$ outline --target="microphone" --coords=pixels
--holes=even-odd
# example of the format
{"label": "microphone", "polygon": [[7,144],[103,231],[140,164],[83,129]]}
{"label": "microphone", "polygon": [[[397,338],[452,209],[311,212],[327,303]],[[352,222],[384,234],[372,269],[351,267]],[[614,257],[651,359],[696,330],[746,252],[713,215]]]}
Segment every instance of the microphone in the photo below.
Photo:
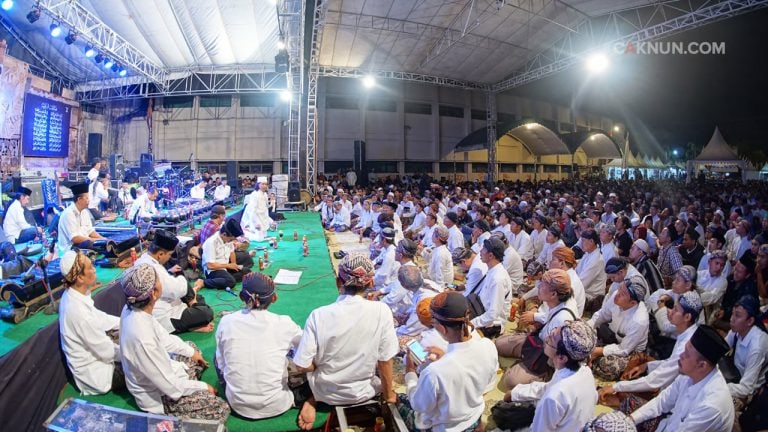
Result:
{"label": "microphone", "polygon": [[25,284],[29,281],[34,278],[34,272],[38,265],[36,262],[34,265],[33,265],[22,275],[21,279]]}
{"label": "microphone", "polygon": [[236,297],[239,297],[238,294],[233,291],[231,287],[226,287],[225,290],[228,293]]}

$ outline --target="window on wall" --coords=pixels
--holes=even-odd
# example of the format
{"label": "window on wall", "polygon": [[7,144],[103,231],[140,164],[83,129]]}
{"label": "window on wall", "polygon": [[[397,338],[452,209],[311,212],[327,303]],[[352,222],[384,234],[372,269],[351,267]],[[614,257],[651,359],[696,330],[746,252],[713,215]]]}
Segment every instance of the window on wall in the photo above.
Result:
{"label": "window on wall", "polygon": [[205,108],[214,108],[231,107],[231,95],[209,95],[207,96],[200,96],[200,107]]}
{"label": "window on wall", "polygon": [[367,169],[374,169],[376,173],[394,174],[398,173],[398,161],[369,161],[365,163]]}
{"label": "window on wall", "polygon": [[324,161],[324,173],[330,174],[334,174],[341,170],[345,172],[354,166],[352,161]]}
{"label": "window on wall", "polygon": [[238,162],[238,174],[271,174],[273,171],[273,163],[270,161],[251,161],[247,162]]}
{"label": "window on wall", "polygon": [[192,108],[194,103],[194,96],[175,96],[173,97],[164,97],[162,104],[163,108]]}
{"label": "window on wall", "polygon": [[571,123],[562,123],[561,121],[560,126],[560,132],[563,133],[571,133],[573,130],[573,124]]}
{"label": "window on wall", "polygon": [[416,162],[406,161],[404,169],[406,173],[429,173],[433,171],[433,166],[432,162]]}
{"label": "window on wall", "polygon": [[216,175],[226,175],[227,169],[227,162],[221,161],[207,161],[203,162],[198,162],[198,171],[203,172],[207,171],[210,172],[216,172]]}
{"label": "window on wall", "polygon": [[444,105],[439,105],[439,115],[445,117],[464,118],[464,107],[459,107]]}
{"label": "window on wall", "polygon": [[486,163],[479,162],[475,162],[473,163],[472,164],[472,172],[475,173],[484,173],[488,171],[488,164]]}
{"label": "window on wall", "polygon": [[572,166],[570,165],[561,165],[560,168],[560,172],[563,173],[570,173],[572,170]]}
{"label": "window on wall", "polygon": [[410,102],[404,102],[404,109],[405,113],[432,115],[432,105],[428,103]]}
{"label": "window on wall", "polygon": [[397,111],[397,105],[395,101],[387,99],[374,98],[367,101],[367,110],[372,111],[395,112]]}
{"label": "window on wall", "polygon": [[471,112],[471,118],[474,120],[486,120],[487,118],[487,112],[484,110],[472,109]]}
{"label": "window on wall", "polygon": [[535,173],[536,171],[536,165],[534,164],[523,164],[522,166],[524,174],[525,173]]}
{"label": "window on wall", "polygon": [[244,94],[240,95],[240,107],[273,107],[277,105],[277,94],[273,92],[267,93]]}
{"label": "window on wall", "polygon": [[558,166],[556,165],[543,165],[543,172],[546,173],[558,173]]}
{"label": "window on wall", "polygon": [[518,164],[503,163],[499,165],[499,171],[502,173],[517,173],[518,169]]}
{"label": "window on wall", "polygon": [[456,162],[458,163],[450,162],[440,162],[439,167],[440,174],[445,173],[466,173],[466,163],[462,162]]}
{"label": "window on wall", "polygon": [[288,174],[289,169],[288,168],[288,161],[281,161],[281,173],[284,174]]}
{"label": "window on wall", "polygon": [[355,110],[359,109],[359,103],[358,99],[354,97],[336,96],[326,96],[326,108],[337,109],[344,109]]}

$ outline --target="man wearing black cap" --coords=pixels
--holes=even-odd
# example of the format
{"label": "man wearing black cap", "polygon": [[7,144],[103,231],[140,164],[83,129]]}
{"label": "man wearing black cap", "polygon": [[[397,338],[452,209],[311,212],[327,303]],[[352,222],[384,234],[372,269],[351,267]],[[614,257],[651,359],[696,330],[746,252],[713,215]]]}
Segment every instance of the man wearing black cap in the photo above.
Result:
{"label": "man wearing black cap", "polygon": [[36,227],[28,221],[25,214],[32,191],[24,186],[18,188],[14,199],[7,208],[3,224],[3,229],[8,241],[12,243],[24,243],[36,239],[38,235],[42,235],[42,227]]}
{"label": "man wearing black cap", "polygon": [[704,249],[699,242],[699,233],[694,228],[689,227],[684,234],[681,246],[679,250],[682,259],[683,265],[689,265],[698,268],[700,262],[705,253]]}
{"label": "man wearing black cap", "polygon": [[512,283],[508,273],[502,264],[506,247],[500,239],[492,237],[485,241],[480,253],[482,261],[488,266],[488,270],[484,278],[477,288],[465,292],[466,297],[473,293],[478,295],[485,309],[484,314],[472,318],[472,324],[488,338],[496,338],[501,334],[508,320],[511,302]]}
{"label": "man wearing black cap", "polygon": [[92,240],[100,240],[104,239],[93,227],[91,213],[87,211],[89,200],[88,185],[84,183],[73,185],[69,188],[73,191],[74,202],[62,212],[60,216],[58,228],[58,247],[62,253],[68,250],[73,246],[85,249],[92,248]]}
{"label": "man wearing black cap", "polygon": [[219,231],[212,236],[203,244],[202,253],[203,267],[206,275],[205,286],[209,288],[218,289],[232,288],[238,280],[242,280],[242,267],[237,264],[235,251],[233,242],[239,237],[243,235],[243,231],[239,223],[233,219],[228,219]]}
{"label": "man wearing black cap", "polygon": [[716,364],[724,354],[729,351],[729,347],[717,331],[708,326],[700,326],[691,337],[679,359],[680,376],[657,396],[630,415],[636,425],[660,416],[667,415],[658,425],[657,432],[672,432],[683,431],[712,432],[731,431],[734,420],[734,406],[726,383]]}
{"label": "man wearing black cap", "polygon": [[197,279],[191,288],[184,276],[174,276],[170,272],[177,269],[166,270],[165,265],[173,254],[179,241],[171,232],[156,228],[153,240],[148,247],[148,253],[143,254],[135,264],[147,263],[154,268],[163,287],[162,293],[153,310],[153,317],[170,333],[179,333],[191,331],[208,332],[213,330],[213,311],[205,302],[204,298],[196,293],[204,286],[203,280]]}

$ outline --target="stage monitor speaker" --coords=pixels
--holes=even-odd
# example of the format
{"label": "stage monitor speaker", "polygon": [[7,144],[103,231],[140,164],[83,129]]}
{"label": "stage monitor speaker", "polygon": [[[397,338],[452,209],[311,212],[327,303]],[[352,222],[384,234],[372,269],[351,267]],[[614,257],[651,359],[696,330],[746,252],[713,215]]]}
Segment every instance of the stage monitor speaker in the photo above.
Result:
{"label": "stage monitor speaker", "polygon": [[300,194],[300,183],[292,181],[288,183],[288,190],[287,194],[289,202],[296,202],[301,201]]}
{"label": "stage monitor speaker", "polygon": [[154,171],[154,159],[152,153],[142,153],[140,156],[140,162],[139,166],[140,170],[140,176],[150,176]]}
{"label": "stage monitor speaker", "polygon": [[102,134],[98,133],[88,133],[87,150],[87,163],[92,164],[94,160],[102,158]]}
{"label": "stage monitor speaker", "polygon": [[238,165],[237,161],[227,161],[227,182],[231,189],[237,189],[239,184],[238,177]]}
{"label": "stage monitor speaker", "polygon": [[109,161],[109,169],[110,175],[113,180],[124,180],[125,175],[126,173],[125,166],[122,154],[111,154]]}

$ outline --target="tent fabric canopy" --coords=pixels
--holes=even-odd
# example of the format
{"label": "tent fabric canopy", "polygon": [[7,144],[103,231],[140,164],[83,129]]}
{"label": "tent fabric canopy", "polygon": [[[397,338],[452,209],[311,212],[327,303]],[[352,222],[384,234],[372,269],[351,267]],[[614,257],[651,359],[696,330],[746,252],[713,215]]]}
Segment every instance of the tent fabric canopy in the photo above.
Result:
{"label": "tent fabric canopy", "polygon": [[599,130],[592,130],[590,131],[579,131],[561,135],[561,137],[569,149],[569,153],[574,154],[580,147],[589,159],[607,159],[622,158],[622,153],[618,144],[605,131]]}
{"label": "tent fabric canopy", "polygon": [[[517,122],[507,123],[499,123],[497,126],[497,136],[501,137],[505,135],[512,137],[521,142],[524,147],[532,154],[536,156],[541,156],[563,154],[572,154],[565,142],[561,139],[559,135],[542,124],[531,120],[522,120]],[[487,131],[487,126],[474,131],[460,141],[453,150],[456,151],[468,151],[488,148]]]}
{"label": "tent fabric canopy", "polygon": [[719,163],[733,164],[742,160],[734,149],[728,145],[722,136],[718,128],[716,127],[712,136],[708,143],[699,154],[694,161],[698,162]]}

